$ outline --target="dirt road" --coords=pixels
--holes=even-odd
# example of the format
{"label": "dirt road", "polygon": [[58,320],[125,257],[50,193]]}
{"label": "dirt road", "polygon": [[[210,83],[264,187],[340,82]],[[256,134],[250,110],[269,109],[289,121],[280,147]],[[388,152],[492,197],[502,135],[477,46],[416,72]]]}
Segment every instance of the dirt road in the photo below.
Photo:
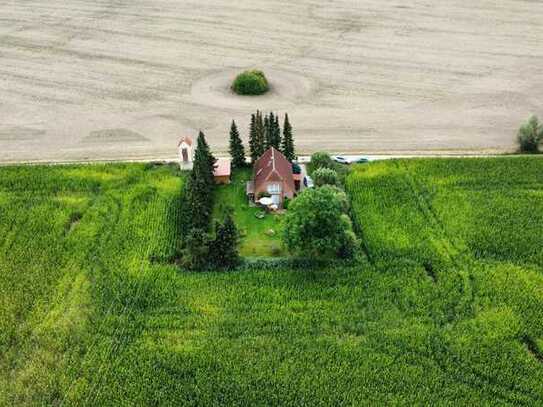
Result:
{"label": "dirt road", "polygon": [[[319,0],[234,2],[226,0],[5,0],[0,3],[0,161],[126,159],[172,156],[179,136],[203,129],[216,152],[225,150],[230,119],[236,119],[245,136],[249,114],[257,108],[290,113],[299,150],[307,153],[320,149],[338,152],[443,152],[501,151],[513,148],[516,128],[532,112],[543,115],[543,2],[511,0],[415,0],[408,3],[377,0]],[[274,90],[267,96],[249,99],[232,96],[227,87],[236,72],[254,66],[267,72]]]}

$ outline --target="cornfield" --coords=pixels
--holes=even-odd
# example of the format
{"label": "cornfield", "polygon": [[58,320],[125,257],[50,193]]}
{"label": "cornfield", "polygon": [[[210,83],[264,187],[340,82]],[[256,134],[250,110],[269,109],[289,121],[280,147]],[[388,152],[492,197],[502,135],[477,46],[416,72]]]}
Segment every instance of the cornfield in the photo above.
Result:
{"label": "cornfield", "polygon": [[175,263],[179,196],[183,177],[173,167],[132,164],[0,168],[0,405],[112,406],[121,405],[390,405],[493,405],[497,404],[536,405],[543,404],[543,268],[541,232],[543,225],[543,161],[536,158],[503,158],[495,159],[423,160],[381,162],[355,168],[346,183],[367,256],[354,266],[309,270],[244,270],[228,273],[182,273]]}

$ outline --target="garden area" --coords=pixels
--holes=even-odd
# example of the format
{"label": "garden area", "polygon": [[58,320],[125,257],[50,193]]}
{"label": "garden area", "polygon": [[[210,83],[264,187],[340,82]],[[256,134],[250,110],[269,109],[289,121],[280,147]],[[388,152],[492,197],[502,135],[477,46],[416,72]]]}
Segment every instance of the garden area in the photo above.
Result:
{"label": "garden area", "polygon": [[281,241],[283,229],[282,226],[282,215],[277,213],[269,213],[249,202],[246,196],[246,184],[252,177],[252,169],[248,168],[243,168],[234,170],[230,185],[222,185],[217,187],[215,192],[216,196],[216,204],[214,210],[215,217],[218,217],[225,205],[230,206],[233,210],[233,217],[237,226],[240,236],[239,252],[242,257],[274,257],[283,256],[286,254],[282,246]]}

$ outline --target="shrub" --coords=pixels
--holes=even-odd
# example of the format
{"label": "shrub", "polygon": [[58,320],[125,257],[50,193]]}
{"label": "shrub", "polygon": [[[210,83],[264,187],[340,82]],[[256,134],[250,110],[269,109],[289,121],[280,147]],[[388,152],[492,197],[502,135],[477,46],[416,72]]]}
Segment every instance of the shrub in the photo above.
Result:
{"label": "shrub", "polygon": [[269,89],[269,85],[267,79],[262,71],[256,70],[250,70],[242,73],[237,76],[234,81],[232,85],[232,89],[236,94],[241,95],[260,95],[266,93]]}
{"label": "shrub", "polygon": [[288,210],[288,208],[290,204],[290,199],[287,197],[285,197],[283,201],[283,209]]}
{"label": "shrub", "polygon": [[312,154],[310,163],[308,165],[308,171],[310,175],[313,175],[313,172],[321,168],[335,169],[335,164],[331,157],[328,153],[324,152],[319,152]]}
{"label": "shrub", "polygon": [[328,168],[319,168],[313,172],[313,179],[316,186],[330,185],[334,186],[338,185],[339,180],[337,172],[335,170]]}
{"label": "shrub", "polygon": [[540,144],[543,140],[543,126],[539,122],[537,116],[531,116],[529,120],[520,127],[518,134],[518,140],[521,152],[528,153],[538,153]]}

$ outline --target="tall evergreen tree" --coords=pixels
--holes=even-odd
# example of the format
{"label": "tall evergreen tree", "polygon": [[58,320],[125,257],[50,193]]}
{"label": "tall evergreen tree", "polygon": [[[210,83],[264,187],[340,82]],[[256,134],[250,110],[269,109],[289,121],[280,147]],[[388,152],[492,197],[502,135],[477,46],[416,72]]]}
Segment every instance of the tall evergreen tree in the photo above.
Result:
{"label": "tall evergreen tree", "polygon": [[185,249],[183,255],[183,265],[190,270],[201,271],[205,270],[209,268],[210,238],[204,229],[194,228],[189,231],[186,241]]}
{"label": "tall evergreen tree", "polygon": [[253,163],[260,157],[259,153],[258,140],[256,120],[256,115],[252,113],[251,118],[249,134],[249,145],[251,162]]}
{"label": "tall evergreen tree", "polygon": [[278,115],[275,115],[271,112],[268,119],[269,123],[269,135],[268,148],[273,147],[280,150],[281,146],[281,136]]}
{"label": "tall evergreen tree", "polygon": [[255,127],[256,129],[256,136],[257,144],[256,142],[257,152],[257,158],[258,158],[264,153],[265,149],[265,132],[264,123],[262,115],[262,112],[258,111],[257,110],[256,119],[256,123]]}
{"label": "tall evergreen tree", "polygon": [[271,145],[272,141],[273,133],[271,126],[274,124],[270,122],[270,118],[267,114],[264,118],[264,151],[268,149]]}
{"label": "tall evergreen tree", "polygon": [[232,121],[230,132],[230,136],[229,151],[232,158],[232,166],[235,168],[241,168],[245,166],[246,162],[245,154],[245,150],[237,128],[235,121]]}
{"label": "tall evergreen tree", "polygon": [[295,149],[293,136],[292,127],[289,121],[288,114],[285,114],[285,117],[283,129],[283,137],[282,141],[281,150],[287,159],[291,162],[296,159]]}
{"label": "tall evergreen tree", "polygon": [[275,117],[274,132],[274,138],[276,147],[279,151],[281,149],[282,141],[280,124],[279,123],[279,116],[278,113]]}
{"label": "tall evergreen tree", "polygon": [[197,145],[194,156],[192,173],[196,179],[203,179],[208,187],[208,191],[211,192],[214,186],[214,172],[216,161],[215,157],[212,154],[205,138],[204,133],[200,131],[197,141]]}
{"label": "tall evergreen tree", "polygon": [[212,250],[213,262],[217,268],[230,269],[236,267],[239,263],[239,259],[238,246],[239,234],[231,214],[227,212],[222,223],[217,223],[216,230],[216,236],[212,244]]}

